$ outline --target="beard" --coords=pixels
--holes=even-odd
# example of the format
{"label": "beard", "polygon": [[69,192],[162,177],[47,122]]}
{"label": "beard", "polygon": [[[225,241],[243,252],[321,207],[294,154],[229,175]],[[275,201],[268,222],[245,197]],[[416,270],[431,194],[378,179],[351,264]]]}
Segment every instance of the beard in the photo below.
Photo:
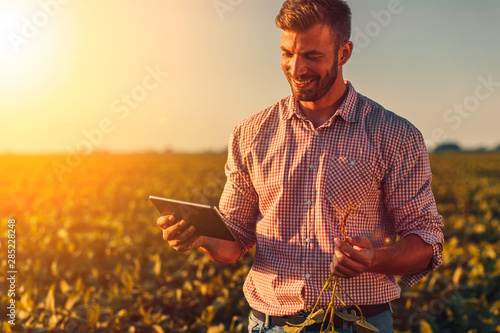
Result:
{"label": "beard", "polygon": [[296,87],[293,83],[291,74],[287,72],[285,74],[290,85],[293,94],[296,99],[300,101],[307,102],[313,102],[318,100],[325,96],[331,88],[335,82],[338,76],[338,61],[337,57],[335,57],[333,65],[329,71],[322,77],[314,72],[310,74],[297,77],[296,79],[303,81],[314,80],[312,86],[307,88],[302,88]]}

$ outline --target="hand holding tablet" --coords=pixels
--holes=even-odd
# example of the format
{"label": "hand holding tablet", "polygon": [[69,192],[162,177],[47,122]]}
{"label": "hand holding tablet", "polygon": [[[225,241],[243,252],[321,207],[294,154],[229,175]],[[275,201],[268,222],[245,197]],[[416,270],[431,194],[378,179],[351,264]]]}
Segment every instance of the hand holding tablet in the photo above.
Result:
{"label": "hand holding tablet", "polygon": [[173,225],[181,219],[187,221],[185,225],[181,223],[177,228],[181,234],[183,232],[189,236],[189,229],[192,225],[195,228],[194,235],[204,236],[209,237],[232,241],[236,239],[222,218],[216,207],[212,206],[153,196],[148,197],[163,216],[170,215],[175,217],[175,221],[168,221],[162,217],[158,219],[158,225],[164,229]]}

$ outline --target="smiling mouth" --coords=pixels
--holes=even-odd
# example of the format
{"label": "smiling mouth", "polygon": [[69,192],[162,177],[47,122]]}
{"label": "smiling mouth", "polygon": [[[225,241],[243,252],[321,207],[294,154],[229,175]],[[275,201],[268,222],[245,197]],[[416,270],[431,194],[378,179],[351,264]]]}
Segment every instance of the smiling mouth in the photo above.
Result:
{"label": "smiling mouth", "polygon": [[308,85],[312,82],[314,81],[314,79],[304,80],[300,80],[292,78],[292,82],[293,82],[295,86],[300,87],[304,87]]}

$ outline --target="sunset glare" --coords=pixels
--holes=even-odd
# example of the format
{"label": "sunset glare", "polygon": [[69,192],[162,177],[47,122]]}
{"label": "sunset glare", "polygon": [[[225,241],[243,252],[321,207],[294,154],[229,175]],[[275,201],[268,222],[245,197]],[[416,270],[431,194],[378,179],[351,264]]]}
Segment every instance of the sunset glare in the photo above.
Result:
{"label": "sunset glare", "polygon": [[[85,134],[99,128],[101,122],[110,122],[112,128],[92,147],[92,151],[133,152],[174,150],[192,152],[225,150],[230,133],[237,123],[269,106],[291,92],[280,67],[280,33],[273,21],[283,1],[180,1],[166,0],[131,1],[7,0],[0,3],[0,153],[66,153],[87,139]],[[496,116],[500,102],[500,44],[498,16],[500,12],[500,1],[471,2],[467,1],[414,2],[407,0],[378,0],[367,3],[349,1],[353,12],[353,29],[351,39],[355,46],[354,55],[345,67],[344,77],[353,83],[356,90],[413,122],[421,130],[429,149],[450,140],[466,147],[497,147],[500,137],[491,118]]]}

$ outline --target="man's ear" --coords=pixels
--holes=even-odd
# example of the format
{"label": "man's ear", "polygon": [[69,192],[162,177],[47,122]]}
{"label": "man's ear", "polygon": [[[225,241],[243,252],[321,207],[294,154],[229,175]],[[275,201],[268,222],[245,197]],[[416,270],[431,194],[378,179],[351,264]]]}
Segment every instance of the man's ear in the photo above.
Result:
{"label": "man's ear", "polygon": [[350,41],[347,42],[339,48],[338,55],[338,64],[339,66],[343,66],[350,58],[352,54],[353,50],[353,43]]}

